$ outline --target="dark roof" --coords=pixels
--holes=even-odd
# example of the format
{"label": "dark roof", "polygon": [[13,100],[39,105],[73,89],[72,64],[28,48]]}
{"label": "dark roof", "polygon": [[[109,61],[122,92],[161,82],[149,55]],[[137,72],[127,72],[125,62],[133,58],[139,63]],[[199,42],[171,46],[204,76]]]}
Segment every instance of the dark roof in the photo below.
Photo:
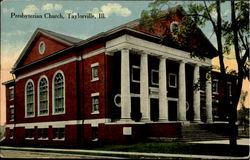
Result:
{"label": "dark roof", "polygon": [[52,36],[56,37],[62,40],[66,41],[70,43],[74,43],[75,44],[80,42],[81,41],[83,40],[78,38],[73,37],[58,33],[48,30],[40,28],[37,29],[39,30],[46,33],[51,35]]}
{"label": "dark roof", "polygon": [[14,84],[15,80],[8,80],[10,81],[3,82],[2,85],[11,86]]}

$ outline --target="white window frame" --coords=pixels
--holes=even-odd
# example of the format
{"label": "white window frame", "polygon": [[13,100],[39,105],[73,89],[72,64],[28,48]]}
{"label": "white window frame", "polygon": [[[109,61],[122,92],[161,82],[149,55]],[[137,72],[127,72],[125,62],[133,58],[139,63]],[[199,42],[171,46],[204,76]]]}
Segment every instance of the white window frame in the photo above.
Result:
{"label": "white window frame", "polygon": [[[215,91],[213,91],[214,94],[218,94],[219,92],[219,82],[218,84],[219,80],[218,79],[214,79],[213,78],[212,83],[216,82],[216,87]],[[212,86],[213,88],[213,83]]]}
{"label": "white window frame", "polygon": [[[51,138],[55,141],[64,141],[65,139],[65,134],[66,136],[65,132],[65,128],[54,128],[52,129],[53,131],[53,138]],[[54,129],[56,129],[58,133],[59,134],[60,134],[59,131],[60,129],[64,129],[64,137],[60,139],[58,138],[58,134],[56,138],[54,136]]]}
{"label": "white window frame", "polygon": [[[99,63],[98,62],[96,63],[91,64],[91,82],[98,81],[99,79]],[[93,77],[93,68],[97,68],[98,75],[96,76],[98,77]]]}
{"label": "white window frame", "polygon": [[[159,70],[152,69],[151,72],[151,84],[155,85],[159,85]],[[158,83],[153,82],[153,72],[157,72],[158,74]]]}
{"label": "white window frame", "polygon": [[[25,140],[34,140],[35,136],[35,129],[33,128],[25,128]],[[26,137],[26,130],[33,130],[33,137]]]}
{"label": "white window frame", "polygon": [[232,82],[227,82],[228,88],[228,92],[229,96],[232,96]]}
{"label": "white window frame", "polygon": [[[9,129],[9,139],[13,139],[14,137],[14,127],[13,129]],[[11,136],[11,132],[12,130],[13,134]]]}
{"label": "white window frame", "polygon": [[[14,100],[15,95],[14,92],[14,86],[10,87],[9,88],[9,101]],[[11,99],[11,90],[13,90],[13,97]]]}
{"label": "white window frame", "polygon": [[[25,90],[24,88],[25,94],[24,93],[25,96],[25,118],[31,118],[35,117],[35,87],[34,83],[32,79],[30,79],[26,82],[25,86]],[[33,86],[33,115],[29,116],[27,114],[27,86],[29,82],[31,82]]]}
{"label": "white window frame", "polygon": [[47,137],[48,138],[42,138],[44,137],[39,138],[39,129],[43,129],[41,130],[47,129],[49,133],[49,128],[37,128],[38,130],[37,129],[38,135],[38,140],[48,140],[49,134],[48,132]]}
{"label": "white window frame", "polygon": [[[134,77],[134,69],[139,69],[139,74],[140,72],[140,66],[132,65],[132,73],[131,71],[132,76],[131,74],[132,82],[136,83],[140,83],[140,80],[135,80]],[[140,78],[140,75],[139,76]]]}
{"label": "white window frame", "polygon": [[[37,102],[38,110],[37,113],[38,111],[37,115],[40,116],[45,116],[49,115],[49,82],[47,76],[44,75],[40,77],[38,81],[37,90]],[[47,114],[40,114],[40,81],[43,79],[41,78],[45,78],[47,82],[47,110],[48,110]]]}
{"label": "white window frame", "polygon": [[[98,141],[98,127],[91,127],[91,130],[92,130],[92,141]],[[93,131],[95,130],[95,131],[97,131],[96,137],[93,139]],[[94,128],[95,128],[95,129]]]}
{"label": "white window frame", "polygon": [[[10,105],[9,108],[9,121],[13,122],[15,118],[15,112],[14,105]],[[12,119],[10,119],[10,112],[13,107],[14,111],[14,116],[13,114],[14,118]]]}
{"label": "white window frame", "polygon": [[[42,41],[39,43],[38,50],[41,55],[45,53],[46,47],[45,43],[46,42]],[[42,52],[41,48],[41,45],[44,45],[44,50]]]}
{"label": "white window frame", "polygon": [[[99,111],[100,107],[99,94],[100,96],[99,92],[95,93],[92,93],[91,95],[92,109],[92,113],[90,114],[99,114],[100,112]],[[97,97],[98,99],[98,110],[94,111],[93,110],[93,98],[94,98]]]}
{"label": "white window frame", "polygon": [[[169,73],[168,78],[168,84],[170,88],[177,88],[177,74],[173,73]],[[174,81],[175,85],[171,85],[170,79],[171,80],[170,76],[174,76],[175,78],[175,83]]]}
{"label": "white window frame", "polygon": [[[66,96],[65,91],[66,81],[65,76],[62,70],[59,70],[55,72],[53,76],[52,83],[52,115],[58,115],[65,114],[66,110],[66,102],[65,104],[66,100]],[[64,81],[63,86],[64,101],[63,102],[64,111],[59,113],[55,113],[55,95],[54,86],[54,82],[55,78],[58,73],[61,73],[63,77]]]}

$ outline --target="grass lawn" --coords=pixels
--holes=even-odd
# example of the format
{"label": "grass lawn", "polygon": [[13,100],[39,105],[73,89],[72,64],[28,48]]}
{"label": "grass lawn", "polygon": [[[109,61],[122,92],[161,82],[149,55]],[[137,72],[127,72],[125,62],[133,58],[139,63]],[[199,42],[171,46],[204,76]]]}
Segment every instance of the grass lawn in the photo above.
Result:
{"label": "grass lawn", "polygon": [[160,153],[181,154],[188,154],[207,155],[230,156],[240,156],[240,157],[249,155],[249,146],[238,146],[234,149],[230,148],[230,146],[225,144],[195,144],[179,142],[152,142],[150,143],[141,143],[130,145],[109,145],[101,146],[93,148],[95,150],[101,150],[116,151],[137,152],[156,153]]}

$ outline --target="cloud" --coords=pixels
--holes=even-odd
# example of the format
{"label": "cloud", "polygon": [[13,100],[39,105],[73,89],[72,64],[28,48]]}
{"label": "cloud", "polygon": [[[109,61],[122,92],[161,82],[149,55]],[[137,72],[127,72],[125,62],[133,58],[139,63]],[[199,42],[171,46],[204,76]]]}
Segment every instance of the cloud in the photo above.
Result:
{"label": "cloud", "polygon": [[14,12],[14,8],[3,8],[2,12],[3,10],[3,13]]}
{"label": "cloud", "polygon": [[39,8],[35,7],[37,6],[32,4],[31,5],[27,5],[24,9],[23,12],[25,15],[29,14],[33,14],[39,11]]}
{"label": "cloud", "polygon": [[93,15],[97,17],[99,13],[104,13],[105,17],[108,17],[113,14],[119,16],[126,17],[130,16],[132,12],[127,8],[126,8],[121,5],[117,3],[108,3],[108,4],[101,6],[100,10],[99,8],[93,8],[91,12]]}
{"label": "cloud", "polygon": [[2,32],[2,36],[21,36],[26,34],[29,33],[21,30],[16,30],[12,32]]}
{"label": "cloud", "polygon": [[107,17],[111,15],[112,14],[116,14],[114,15],[126,17],[130,16],[132,12],[127,8],[123,7],[121,7],[123,6],[117,3],[109,3],[106,5],[101,6],[101,10]]}
{"label": "cloud", "polygon": [[44,5],[40,8],[44,11],[46,11],[57,10],[57,11],[62,9],[64,7],[60,4],[56,4],[48,3]]}
{"label": "cloud", "polygon": [[77,15],[77,13],[72,11],[73,10],[65,10],[64,13],[66,14]]}

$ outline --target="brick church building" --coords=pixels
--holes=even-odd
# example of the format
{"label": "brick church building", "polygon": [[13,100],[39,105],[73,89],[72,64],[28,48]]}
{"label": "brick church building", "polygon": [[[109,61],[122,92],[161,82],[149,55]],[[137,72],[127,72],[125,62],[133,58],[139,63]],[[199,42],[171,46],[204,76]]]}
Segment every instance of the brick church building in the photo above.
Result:
{"label": "brick church building", "polygon": [[[166,25],[165,30],[156,23],[153,31],[149,31],[139,27],[140,20],[136,20],[84,40],[79,39],[39,28],[33,34],[14,65],[11,72],[16,79],[3,83],[6,87],[6,111],[7,116],[6,129],[6,141],[10,143],[47,144],[73,145],[95,143],[122,143],[140,141],[151,137],[166,138],[180,138],[182,126],[192,123],[210,123],[227,120],[227,108],[221,107],[221,83],[225,83],[220,78],[220,73],[212,72],[211,78],[206,78],[207,68],[212,67],[212,59],[216,56],[214,47],[199,29],[190,43],[198,46],[204,59],[191,57],[191,52],[183,48],[172,45],[164,45],[160,43],[161,37],[167,29],[174,37],[174,31],[181,22],[181,17],[177,14],[164,22]],[[232,95],[232,88],[235,84],[235,80],[231,77],[232,81],[228,82],[229,94]],[[199,83],[199,89],[193,89]]]}

